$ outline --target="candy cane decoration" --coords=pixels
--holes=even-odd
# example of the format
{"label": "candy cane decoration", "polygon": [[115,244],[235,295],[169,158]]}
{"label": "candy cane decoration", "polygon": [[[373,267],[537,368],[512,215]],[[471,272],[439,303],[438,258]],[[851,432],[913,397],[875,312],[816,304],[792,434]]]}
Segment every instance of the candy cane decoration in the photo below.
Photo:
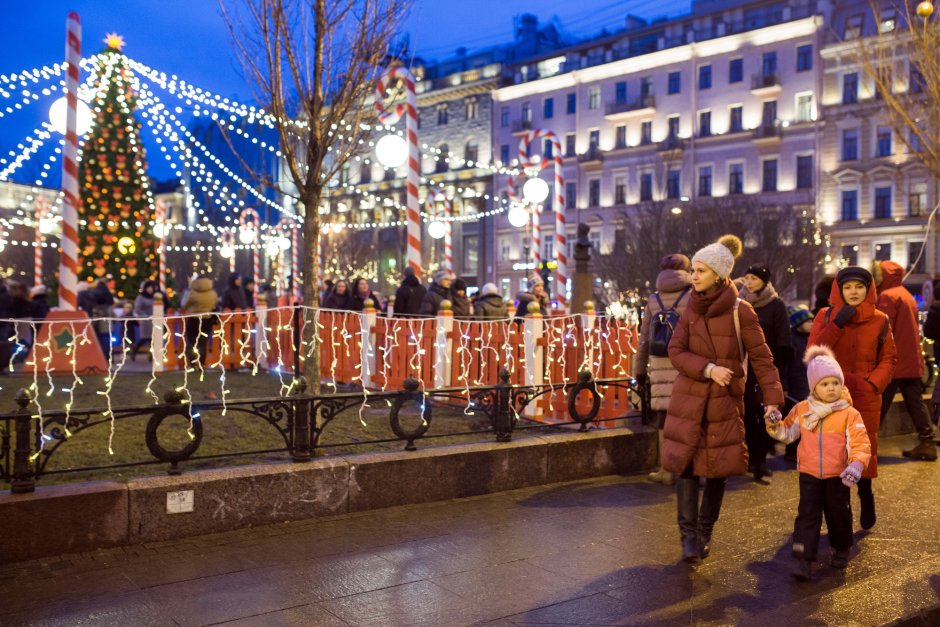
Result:
{"label": "candy cane decoration", "polygon": [[528,147],[531,142],[541,137],[551,141],[553,154],[552,161],[554,165],[555,191],[554,209],[555,215],[555,257],[557,266],[555,275],[556,283],[556,296],[563,313],[567,311],[567,282],[568,278],[567,261],[567,246],[563,166],[561,143],[553,132],[543,129],[529,130],[521,140],[519,146],[519,160],[522,168],[537,168],[541,170],[547,168],[550,162],[545,158],[539,165],[530,160],[528,154]]}
{"label": "candy cane decoration", "polygon": [[[538,272],[541,266],[541,247],[540,224],[541,205],[532,205],[530,206],[526,203],[530,210],[530,220],[532,228],[532,249],[531,253],[535,271]],[[507,179],[507,195],[510,203],[519,203],[524,201],[520,200],[515,191],[513,175],[509,175]]]}
{"label": "candy cane decoration", "polygon": [[78,215],[79,201],[77,114],[78,88],[80,73],[81,47],[81,23],[77,13],[70,11],[67,21],[66,61],[67,67],[65,86],[67,105],[66,128],[62,162],[63,166],[62,183],[63,198],[62,213],[62,236],[60,242],[60,268],[59,309],[73,311],[77,309],[78,257]]}
{"label": "candy cane decoration", "polygon": [[302,303],[302,286],[300,270],[300,266],[299,229],[296,224],[290,229],[291,249],[292,277],[293,282],[295,302]]}
{"label": "candy cane decoration", "polygon": [[445,227],[444,243],[445,263],[445,269],[452,274],[454,273],[453,252],[452,229],[453,223],[452,219],[453,211],[452,201],[444,195],[443,201],[444,205],[445,215],[448,219],[444,221]]}
{"label": "candy cane decoration", "polygon": [[[417,278],[421,279],[422,273],[420,202],[417,194],[420,180],[420,156],[417,129],[418,125],[417,102],[414,77],[405,67],[395,67],[384,72],[377,81],[374,105],[379,122],[385,125],[395,125],[404,115],[406,128],[406,140],[408,144],[408,161],[406,195],[407,233],[407,264],[414,269]],[[398,104],[390,111],[385,111],[384,97],[390,82],[397,78],[402,80],[406,89],[406,100],[404,104]]]}
{"label": "candy cane decoration", "polygon": [[158,278],[159,290],[161,294],[166,294],[167,269],[166,262],[166,251],[165,238],[167,237],[166,216],[166,206],[162,199],[157,201],[155,205],[154,218],[156,230],[158,237]]}
{"label": "candy cane decoration", "polygon": [[[260,218],[257,212],[252,208],[248,207],[243,209],[240,215],[240,229],[253,229],[253,240],[250,244],[252,247],[253,273],[252,277],[257,286],[261,284],[260,271],[259,241],[260,231]],[[253,222],[252,226],[248,226],[248,218],[252,218]]]}
{"label": "candy cane decoration", "polygon": [[48,217],[51,212],[44,198],[40,196],[36,201],[35,212],[35,231],[34,254],[34,286],[39,286],[43,285],[43,256],[42,245],[44,241],[44,235],[41,228],[43,221]]}

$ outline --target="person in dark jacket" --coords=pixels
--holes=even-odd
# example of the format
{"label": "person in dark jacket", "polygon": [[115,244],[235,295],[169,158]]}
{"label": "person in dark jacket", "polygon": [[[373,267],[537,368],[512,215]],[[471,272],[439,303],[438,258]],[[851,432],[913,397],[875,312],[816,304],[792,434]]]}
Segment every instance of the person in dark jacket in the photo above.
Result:
{"label": "person in dark jacket", "polygon": [[[935,280],[933,284],[933,296],[931,302],[927,303],[928,309],[927,316],[923,326],[923,335],[934,342],[940,342],[940,280]],[[932,412],[932,423],[937,424],[940,417],[940,383],[936,383],[934,387],[931,402],[933,407]],[[934,354],[935,358],[940,358],[940,351],[935,343],[934,350]]]}
{"label": "person in dark jacket", "polygon": [[[787,373],[793,354],[789,320],[785,304],[778,296],[771,282],[771,271],[765,266],[756,265],[748,268],[743,279],[744,288],[739,296],[751,305],[756,313],[767,344],[771,351],[780,381],[787,393]],[[745,391],[745,425],[749,459],[749,469],[755,481],[765,485],[770,483],[771,472],[766,463],[767,454],[773,450],[774,442],[767,433],[764,424],[764,399],[750,363]]]}
{"label": "person in dark jacket", "polygon": [[[799,402],[808,398],[810,391],[806,375],[806,366],[803,361],[813,323],[813,314],[804,306],[795,307],[790,305],[787,310],[790,327],[790,332],[793,349],[793,358],[790,360],[786,375],[787,398],[784,412],[785,416]],[[796,462],[796,455],[799,439],[786,446],[785,459],[792,462]]]}
{"label": "person in dark jacket", "polygon": [[234,272],[229,275],[227,289],[223,292],[220,304],[221,309],[226,310],[242,310],[248,308],[248,301],[246,292],[243,286],[243,278],[239,272]]}
{"label": "person in dark jacket", "polygon": [[342,279],[338,279],[334,284],[325,298],[322,305],[324,309],[341,310],[348,310],[350,306],[351,295],[350,295],[347,282]]}
{"label": "person in dark jacket", "polygon": [[47,299],[47,289],[45,285],[38,285],[30,289],[30,301],[31,317],[35,320],[43,320],[48,315],[50,308]]}
{"label": "person in dark jacket", "polygon": [[478,320],[499,320],[506,319],[508,315],[507,307],[505,302],[499,293],[497,286],[493,283],[487,283],[482,286],[479,296],[475,299],[474,306],[474,317]]}
{"label": "person in dark jacket", "polygon": [[114,313],[113,307],[114,303],[114,298],[104,279],[100,279],[95,282],[94,286],[87,290],[88,297],[89,317],[96,319],[94,326],[100,345],[106,357],[110,356],[112,348],[111,339],[111,321],[108,319],[113,317]]}
{"label": "person in dark jacket", "polygon": [[141,318],[138,322],[138,327],[139,331],[137,340],[133,346],[130,353],[131,360],[135,361],[138,353],[143,347],[151,345],[153,330],[153,324],[152,319],[154,308],[154,297],[157,291],[158,286],[156,281],[148,280],[141,284],[140,291],[134,301],[133,312],[134,317]]}
{"label": "person in dark jacket", "polygon": [[440,270],[434,275],[434,280],[428,288],[421,305],[419,313],[425,316],[436,316],[443,301],[451,299],[451,294],[452,276],[447,270]]}
{"label": "person in dark jacket", "polygon": [[363,311],[365,307],[365,300],[371,300],[373,304],[372,306],[377,309],[380,305],[380,300],[371,290],[369,283],[365,278],[360,277],[353,280],[351,291],[350,305],[349,308],[353,311]]}
{"label": "person in dark jacket", "polygon": [[455,318],[467,318],[471,317],[472,311],[472,306],[470,300],[466,295],[467,287],[466,282],[460,278],[453,280],[450,299],[453,304],[453,314]]}
{"label": "person in dark jacket", "polygon": [[527,316],[529,303],[534,302],[538,303],[540,312],[543,317],[549,316],[550,302],[544,288],[544,283],[540,276],[536,275],[532,275],[527,282],[528,291],[517,293],[518,304],[515,317],[518,319]]}
{"label": "person in dark jacket", "polygon": [[420,282],[417,277],[413,267],[409,266],[404,269],[403,275],[403,279],[395,294],[394,313],[395,317],[414,316],[419,314],[427,289]]}
{"label": "person in dark jacket", "polygon": [[256,308],[256,285],[255,280],[251,277],[245,277],[242,282],[243,289],[245,293],[247,308],[252,309]]}

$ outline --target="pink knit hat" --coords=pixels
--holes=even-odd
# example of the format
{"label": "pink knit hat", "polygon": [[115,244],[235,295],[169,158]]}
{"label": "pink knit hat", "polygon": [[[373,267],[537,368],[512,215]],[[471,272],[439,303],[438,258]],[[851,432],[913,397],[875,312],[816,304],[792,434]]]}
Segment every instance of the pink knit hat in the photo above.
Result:
{"label": "pink knit hat", "polygon": [[818,345],[808,348],[804,357],[804,362],[807,366],[807,375],[810,391],[814,390],[819,381],[827,377],[836,377],[844,386],[844,377],[843,372],[832,351],[829,347],[821,345]]}

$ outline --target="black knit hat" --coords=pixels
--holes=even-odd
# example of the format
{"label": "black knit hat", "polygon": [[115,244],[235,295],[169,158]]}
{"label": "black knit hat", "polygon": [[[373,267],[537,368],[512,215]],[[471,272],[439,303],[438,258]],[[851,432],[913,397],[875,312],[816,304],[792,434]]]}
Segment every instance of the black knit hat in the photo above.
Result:
{"label": "black knit hat", "polygon": [[836,277],[836,281],[840,288],[847,282],[851,280],[859,281],[864,284],[866,288],[870,288],[873,282],[873,276],[867,269],[857,266],[851,266],[840,270]]}
{"label": "black knit hat", "polygon": [[754,265],[748,268],[745,274],[751,274],[760,278],[762,282],[766,284],[770,283],[771,275],[769,268],[766,267],[766,266]]}

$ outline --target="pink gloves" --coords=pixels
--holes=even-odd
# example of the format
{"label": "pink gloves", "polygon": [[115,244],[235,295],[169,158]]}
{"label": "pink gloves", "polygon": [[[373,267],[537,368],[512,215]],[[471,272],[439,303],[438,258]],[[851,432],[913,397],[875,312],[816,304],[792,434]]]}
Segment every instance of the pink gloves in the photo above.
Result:
{"label": "pink gloves", "polygon": [[854,461],[849,464],[841,474],[840,477],[844,485],[848,487],[851,487],[857,484],[861,477],[864,468],[861,463]]}

